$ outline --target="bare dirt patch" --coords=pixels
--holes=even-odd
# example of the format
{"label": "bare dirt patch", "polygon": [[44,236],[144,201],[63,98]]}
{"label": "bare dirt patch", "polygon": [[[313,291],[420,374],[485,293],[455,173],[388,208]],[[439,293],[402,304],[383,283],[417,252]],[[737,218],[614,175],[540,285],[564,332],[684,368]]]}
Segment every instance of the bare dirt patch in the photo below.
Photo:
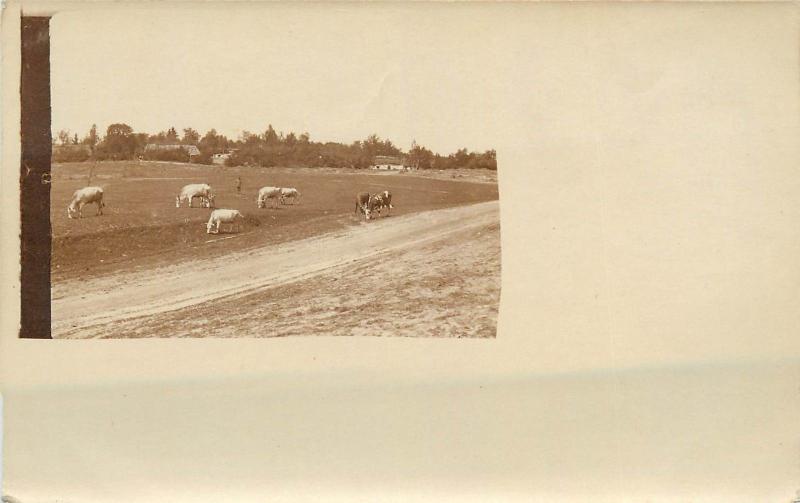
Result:
{"label": "bare dirt patch", "polygon": [[119,274],[87,281],[76,280],[56,285],[53,290],[53,337],[218,337],[235,336],[342,335],[468,337],[494,337],[499,289],[499,217],[497,203],[487,203],[414,214],[362,225],[268,249],[256,250],[139,273]]}
{"label": "bare dirt patch", "polygon": [[321,275],[230,300],[201,305],[152,318],[132,320],[117,325],[116,330],[123,337],[177,336],[186,337],[276,337],[318,335],[341,336],[468,337],[495,337],[500,288],[500,264],[499,223],[456,234],[447,240],[398,252],[391,252],[353,267],[340,267]]}

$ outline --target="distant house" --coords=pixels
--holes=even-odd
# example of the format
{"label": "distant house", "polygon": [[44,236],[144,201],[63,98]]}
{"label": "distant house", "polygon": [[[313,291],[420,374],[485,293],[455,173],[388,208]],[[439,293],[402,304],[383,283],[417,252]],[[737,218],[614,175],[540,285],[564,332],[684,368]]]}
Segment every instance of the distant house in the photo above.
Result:
{"label": "distant house", "polygon": [[158,144],[150,143],[145,146],[144,152],[146,153],[150,152],[169,151],[173,150],[184,149],[188,154],[190,158],[197,156],[201,154],[200,150],[194,145],[166,144]]}
{"label": "distant house", "polygon": [[404,170],[408,168],[407,164],[403,158],[395,156],[375,156],[372,166],[372,169],[383,170]]}
{"label": "distant house", "polygon": [[230,158],[232,154],[230,152],[226,153],[217,153],[213,154],[212,159],[213,164],[225,165],[226,161]]}

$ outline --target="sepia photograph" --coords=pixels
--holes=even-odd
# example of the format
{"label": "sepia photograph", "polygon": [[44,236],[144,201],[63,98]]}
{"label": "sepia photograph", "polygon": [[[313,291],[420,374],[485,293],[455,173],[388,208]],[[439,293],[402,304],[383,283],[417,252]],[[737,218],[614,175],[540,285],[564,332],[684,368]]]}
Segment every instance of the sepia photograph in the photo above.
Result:
{"label": "sepia photograph", "polygon": [[391,8],[374,9],[353,25],[350,10],[327,7],[314,12],[277,5],[247,11],[138,9],[134,11],[62,12],[50,20],[51,168],[49,175],[51,240],[51,334],[52,338],[275,337],[314,335],[495,338],[500,291],[500,232],[497,153],[491,142],[491,102],[453,98],[449,88],[492,76],[467,67],[464,75],[442,81],[452,61],[447,46],[417,54],[401,49],[406,37],[426,35],[430,27],[404,23]]}
{"label": "sepia photograph", "polygon": [[4,503],[429,503],[433,502],[616,503],[800,503],[800,260],[800,9],[791,2],[307,2],[215,0],[7,0],[2,7],[2,117],[0,189],[0,495]]}

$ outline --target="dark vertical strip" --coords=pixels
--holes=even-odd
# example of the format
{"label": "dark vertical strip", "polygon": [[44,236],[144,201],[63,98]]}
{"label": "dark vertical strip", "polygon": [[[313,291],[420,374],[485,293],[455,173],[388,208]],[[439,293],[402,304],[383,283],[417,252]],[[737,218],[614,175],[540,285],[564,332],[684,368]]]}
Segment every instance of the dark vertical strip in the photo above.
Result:
{"label": "dark vertical strip", "polygon": [[21,176],[20,180],[21,200],[21,321],[20,338],[51,338],[50,281],[51,233],[50,214],[50,187],[49,183],[51,164],[51,122],[49,46],[49,17],[21,17]]}

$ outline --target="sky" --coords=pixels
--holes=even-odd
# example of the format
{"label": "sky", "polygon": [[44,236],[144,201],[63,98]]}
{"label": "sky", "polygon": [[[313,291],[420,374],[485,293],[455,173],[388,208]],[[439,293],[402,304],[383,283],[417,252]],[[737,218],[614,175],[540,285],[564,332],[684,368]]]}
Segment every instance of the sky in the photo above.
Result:
{"label": "sky", "polygon": [[[481,13],[482,7],[408,6],[390,4],[366,7],[355,4],[260,5],[245,9],[215,6],[200,8],[194,2],[190,10],[177,5],[147,8],[58,12],[51,21],[52,130],[67,129],[83,137],[94,122],[102,133],[110,123],[124,122],[141,132],[155,133],[173,126],[180,131],[189,126],[203,133],[212,128],[234,139],[244,130],[261,134],[271,123],[277,131],[309,132],[312,140],[353,142],[374,133],[407,150],[413,141],[444,154],[463,147],[480,151],[492,148],[492,124],[500,119],[492,100],[500,93],[493,44],[501,39],[501,31]],[[441,27],[461,22],[463,29],[445,31]]]}

